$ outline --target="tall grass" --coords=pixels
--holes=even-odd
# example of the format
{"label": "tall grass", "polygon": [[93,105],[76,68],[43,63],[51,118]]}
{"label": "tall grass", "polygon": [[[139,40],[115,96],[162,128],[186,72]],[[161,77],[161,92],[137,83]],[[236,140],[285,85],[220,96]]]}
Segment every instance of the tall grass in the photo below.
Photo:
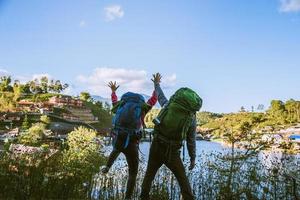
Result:
{"label": "tall grass", "polygon": [[[300,161],[298,156],[284,154],[269,158],[269,153],[261,153],[243,161],[239,168],[234,169],[230,188],[228,185],[229,172],[227,168],[231,167],[227,164],[228,157],[228,153],[216,153],[206,154],[203,152],[200,156],[197,163],[196,169],[187,172],[193,191],[197,200],[216,199],[295,199],[299,199],[300,193]],[[96,174],[93,181],[93,189],[91,195],[91,199],[120,199],[124,198],[125,193],[127,173],[125,161],[120,161],[108,175],[104,175],[100,173]],[[175,200],[180,199],[180,189],[174,176],[166,167],[162,167],[157,174],[153,183],[152,192],[152,199],[158,200],[169,199]],[[146,165],[142,165],[139,170],[135,192],[133,199],[138,199],[141,189],[140,187],[142,183]],[[186,167],[189,164],[185,163]],[[269,162],[265,162],[267,159]]]}
{"label": "tall grass", "polygon": [[[127,176],[127,166],[125,160],[118,161],[107,175],[101,174],[99,168],[103,163],[103,158],[91,159],[86,161],[78,160],[66,163],[65,156],[70,154],[64,154],[64,150],[47,159],[40,161],[38,165],[33,164],[29,165],[22,159],[17,160],[12,158],[7,151],[0,154],[0,199],[98,199],[102,200],[109,199],[123,199],[125,195]],[[225,151],[221,153],[208,153],[202,152],[198,155],[197,165],[195,169],[191,171],[186,170],[188,176],[194,193],[197,200],[218,199],[286,199],[288,200],[299,199],[300,195],[300,162],[299,155],[291,155],[283,153],[274,153],[262,152],[249,157],[243,158],[241,152],[237,151],[234,158],[230,156],[231,151]],[[172,173],[166,167],[162,167],[156,175],[151,191],[152,199],[159,200],[180,200],[180,189],[176,180]],[[146,162],[140,164],[133,199],[138,199],[141,192],[141,186],[145,172]],[[236,159],[234,167],[231,166],[231,159]],[[189,163],[185,163],[186,169]]]}

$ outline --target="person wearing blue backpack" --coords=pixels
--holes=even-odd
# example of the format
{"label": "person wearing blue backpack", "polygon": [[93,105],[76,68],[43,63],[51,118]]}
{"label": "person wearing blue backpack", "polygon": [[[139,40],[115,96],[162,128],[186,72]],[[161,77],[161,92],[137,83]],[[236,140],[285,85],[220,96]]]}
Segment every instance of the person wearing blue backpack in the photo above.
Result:
{"label": "person wearing blue backpack", "polygon": [[[113,150],[110,155],[107,162],[106,166],[102,170],[103,173],[107,173],[111,167],[118,156],[122,153],[125,155],[128,166],[129,176],[127,182],[126,194],[125,199],[130,199],[133,193],[136,181],[136,177],[138,172],[139,158],[139,140],[142,135],[143,127],[145,126],[144,121],[145,116],[152,108],[156,104],[157,100],[157,95],[154,89],[152,96],[146,103],[143,96],[139,94],[130,92],[123,94],[119,102],[116,92],[119,87],[116,82],[111,82],[107,85],[111,88],[112,93],[111,97],[113,106],[112,111],[115,115],[113,118],[112,123]],[[152,79],[157,79],[156,76],[158,75],[154,75]]]}
{"label": "person wearing blue backpack", "polygon": [[156,74],[155,78],[153,81],[155,85],[155,90],[158,96],[158,100],[162,108],[157,117],[153,121],[154,125],[154,138],[150,148],[150,153],[149,155],[146,173],[142,185],[141,200],[150,200],[150,195],[149,195],[152,183],[159,168],[163,165],[167,166],[175,176],[180,186],[182,196],[184,200],[194,200],[195,198],[185,172],[185,168],[180,157],[180,150],[183,145],[183,140],[187,140],[187,147],[190,158],[190,163],[189,170],[191,170],[195,167],[196,149],[195,137],[196,129],[196,112],[198,112],[202,106],[202,100],[195,91],[189,88],[180,88],[173,94],[169,100],[165,96],[160,86],[160,82],[161,78],[160,74]]}

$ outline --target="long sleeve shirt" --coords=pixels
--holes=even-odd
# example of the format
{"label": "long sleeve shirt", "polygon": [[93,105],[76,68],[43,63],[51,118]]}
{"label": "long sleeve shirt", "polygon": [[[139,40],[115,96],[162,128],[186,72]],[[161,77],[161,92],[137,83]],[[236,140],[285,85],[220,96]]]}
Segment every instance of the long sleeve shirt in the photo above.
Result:
{"label": "long sleeve shirt", "polygon": [[[191,160],[195,160],[196,156],[196,117],[195,117],[186,135],[187,147],[189,155]],[[167,105],[168,104],[168,100],[165,96],[159,84],[155,84],[155,90],[157,94],[158,98],[158,101],[161,107],[163,107]]]}

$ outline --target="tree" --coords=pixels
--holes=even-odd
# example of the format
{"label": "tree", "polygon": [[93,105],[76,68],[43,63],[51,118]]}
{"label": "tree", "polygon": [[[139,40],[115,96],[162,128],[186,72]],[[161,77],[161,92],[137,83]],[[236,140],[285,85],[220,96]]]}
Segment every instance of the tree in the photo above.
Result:
{"label": "tree", "polygon": [[20,87],[21,93],[30,94],[31,93],[30,88],[30,82],[28,82],[24,84],[20,84]]}
{"label": "tree", "polygon": [[[230,151],[229,151],[223,155],[216,155],[216,162],[212,165],[221,176],[223,180],[220,180],[220,184],[221,188],[219,194],[222,199],[240,199],[244,195],[251,193],[251,191],[245,191],[245,188],[237,189],[237,184],[234,180],[242,174],[250,182],[248,183],[253,183],[252,178],[253,174],[256,170],[252,170],[250,165],[249,170],[242,167],[247,161],[251,161],[251,159],[257,157],[258,153],[263,149],[271,145],[267,142],[262,141],[262,133],[254,132],[253,129],[260,121],[254,113],[241,113],[233,116],[224,121],[222,128],[221,128],[224,133],[222,138],[230,147]],[[240,151],[236,149],[238,146],[246,150]],[[251,117],[245,117],[245,115],[249,116]]]}
{"label": "tree", "polygon": [[13,88],[14,97],[14,101],[16,101],[21,97],[22,91],[21,85],[17,82],[15,82]]}
{"label": "tree", "polygon": [[41,77],[40,82],[40,86],[42,93],[47,93],[48,91],[48,83],[49,81],[47,77],[46,76],[42,76],[44,77]]}
{"label": "tree", "polygon": [[11,77],[9,76],[4,76],[0,77],[0,92],[12,92],[13,90],[12,86],[10,85],[11,83]]}
{"label": "tree", "polygon": [[41,88],[39,86],[38,79],[35,79],[31,81],[27,84],[29,84],[30,92],[34,94],[42,93],[40,92],[42,91]]}
{"label": "tree", "polygon": [[261,110],[260,111],[264,110],[264,105],[263,104],[259,104],[257,108],[257,110]]}
{"label": "tree", "polygon": [[60,81],[61,80],[57,80],[57,82],[56,80],[53,86],[53,91],[57,93],[60,93],[63,89],[63,87]]}
{"label": "tree", "polygon": [[68,88],[69,86],[69,84],[65,83],[64,85],[63,83],[62,90],[62,91]]}
{"label": "tree", "polygon": [[40,118],[40,121],[44,123],[46,126],[47,128],[49,126],[51,122],[50,118],[46,115],[42,115]]}
{"label": "tree", "polygon": [[37,146],[42,142],[40,141],[44,138],[45,134],[44,136],[45,129],[45,125],[41,123],[37,123],[32,126],[32,127],[28,129],[28,131],[23,134],[19,137],[19,142],[22,144],[28,145]]}
{"label": "tree", "polygon": [[241,107],[239,112],[246,112],[246,110],[244,106]]}
{"label": "tree", "polygon": [[267,112],[268,114],[272,119],[275,124],[284,124],[285,122],[285,107],[284,103],[280,100],[272,100],[271,103],[271,105],[268,111]]}
{"label": "tree", "polygon": [[[96,132],[93,130],[82,127],[80,127],[68,134],[67,145],[68,149],[63,152],[63,156],[64,164],[68,170],[68,173],[80,174],[84,176],[88,175],[92,172],[98,170],[99,165],[101,157],[98,151],[100,146],[95,142]],[[99,163],[96,166],[95,163]]]}
{"label": "tree", "polygon": [[96,100],[95,105],[101,109],[103,109],[103,103],[99,101],[97,101]]}
{"label": "tree", "polygon": [[52,80],[51,83],[52,83],[51,88],[53,92],[58,93],[59,93],[65,89],[67,88],[62,85],[60,80],[55,80],[57,81]]}
{"label": "tree", "polygon": [[16,106],[16,101],[14,99],[14,94],[12,93],[3,93],[1,94],[0,92],[0,111],[8,112],[11,111],[15,110]]}
{"label": "tree", "polygon": [[79,98],[84,101],[88,101],[91,100],[91,95],[87,92],[82,92],[81,91],[80,96]]}

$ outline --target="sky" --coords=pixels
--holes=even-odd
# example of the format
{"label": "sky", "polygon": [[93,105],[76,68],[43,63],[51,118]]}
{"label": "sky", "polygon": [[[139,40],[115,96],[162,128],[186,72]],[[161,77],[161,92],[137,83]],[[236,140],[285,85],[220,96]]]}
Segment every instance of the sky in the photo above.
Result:
{"label": "sky", "polygon": [[214,112],[236,112],[243,106],[249,110],[263,104],[266,109],[273,98],[285,101],[291,98],[300,100],[300,0],[189,0],[185,1],[161,0],[142,1],[138,0],[55,0],[48,1],[34,0],[0,0],[0,75],[10,75],[15,79],[25,81],[46,75],[51,79],[59,79],[71,85],[65,93],[76,95],[83,91],[109,98],[110,90],[106,85],[109,80],[116,81],[121,85],[118,94],[128,91],[151,94],[153,89],[150,76],[157,71],[163,75],[162,86],[167,96],[172,95],[179,87],[191,87],[203,98],[203,110]]}

